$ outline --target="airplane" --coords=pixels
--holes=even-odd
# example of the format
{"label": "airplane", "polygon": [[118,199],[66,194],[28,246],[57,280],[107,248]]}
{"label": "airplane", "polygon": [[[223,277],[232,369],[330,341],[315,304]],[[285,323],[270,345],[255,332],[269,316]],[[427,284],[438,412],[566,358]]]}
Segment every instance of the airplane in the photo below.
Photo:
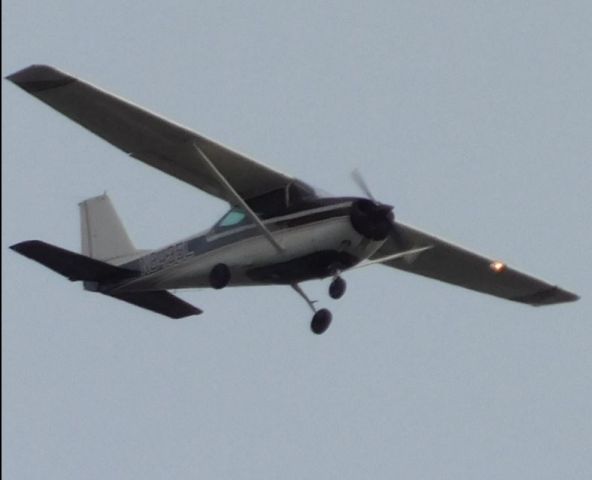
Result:
{"label": "airplane", "polygon": [[6,77],[9,81],[129,155],[228,203],[229,211],[207,231],[156,250],[136,249],[107,195],[90,198],[80,203],[81,253],[72,252],[39,240],[23,241],[9,248],[74,281],[81,281],[85,290],[106,295],[175,319],[201,314],[202,310],[169,293],[170,289],[279,285],[291,286],[305,301],[313,312],[310,328],[314,334],[323,334],[332,322],[332,314],[307,296],[300,284],[311,279],[330,279],[328,294],[333,299],[340,299],[347,289],[343,274],[351,269],[372,265],[383,265],[516,302],[536,306],[571,302],[580,298],[575,294],[509,267],[501,261],[480,255],[395,220],[392,205],[377,201],[357,170],[352,177],[364,193],[364,197],[328,197],[302,181],[268,167],[188,129],[50,66],[32,65]]}

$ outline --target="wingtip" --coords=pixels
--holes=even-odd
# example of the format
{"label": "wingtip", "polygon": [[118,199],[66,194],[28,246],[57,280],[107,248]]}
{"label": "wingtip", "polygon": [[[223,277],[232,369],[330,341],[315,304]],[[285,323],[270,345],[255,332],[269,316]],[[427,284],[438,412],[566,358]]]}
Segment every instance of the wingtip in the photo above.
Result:
{"label": "wingtip", "polygon": [[199,315],[203,313],[201,309],[195,306],[185,302],[185,304],[182,309],[180,309],[177,311],[166,314],[168,316],[173,319],[177,320]]}
{"label": "wingtip", "polygon": [[557,304],[574,302],[580,299],[578,295],[563,289],[557,286],[554,286],[525,296],[514,298],[512,300],[538,307]]}
{"label": "wingtip", "polygon": [[580,298],[580,296],[572,292],[557,287],[557,291],[556,302],[559,303],[565,303],[578,301]]}
{"label": "wingtip", "polygon": [[40,244],[42,242],[38,240],[26,240],[9,246],[10,249],[18,253],[23,254],[28,251],[30,250],[30,248]]}
{"label": "wingtip", "polygon": [[581,297],[578,295],[571,292],[566,292],[567,294],[567,302],[574,302],[580,300]]}
{"label": "wingtip", "polygon": [[199,309],[198,307],[192,306],[191,307],[186,313],[183,313],[177,316],[171,317],[175,319],[179,319],[186,318],[192,316],[196,316],[202,314],[203,310]]}
{"label": "wingtip", "polygon": [[32,93],[47,90],[64,86],[75,81],[75,78],[68,75],[48,65],[35,64],[4,77],[8,80],[29,93]]}

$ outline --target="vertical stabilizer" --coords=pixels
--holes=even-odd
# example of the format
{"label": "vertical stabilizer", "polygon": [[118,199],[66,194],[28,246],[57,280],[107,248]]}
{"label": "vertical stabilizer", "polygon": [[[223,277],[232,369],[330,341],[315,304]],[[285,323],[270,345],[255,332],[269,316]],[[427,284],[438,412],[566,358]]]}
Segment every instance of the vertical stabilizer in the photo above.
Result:
{"label": "vertical stabilizer", "polygon": [[98,260],[114,263],[138,253],[130,239],[108,196],[104,194],[84,201],[79,204],[80,209],[81,225],[82,254]]}

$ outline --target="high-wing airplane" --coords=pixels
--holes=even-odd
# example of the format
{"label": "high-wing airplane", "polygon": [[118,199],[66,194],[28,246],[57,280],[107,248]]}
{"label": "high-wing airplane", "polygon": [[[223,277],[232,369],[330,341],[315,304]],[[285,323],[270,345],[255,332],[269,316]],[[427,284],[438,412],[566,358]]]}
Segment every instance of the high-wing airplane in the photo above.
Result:
{"label": "high-wing airplane", "polygon": [[227,202],[231,208],[215,225],[203,233],[157,250],[138,250],[131,241],[108,197],[104,195],[83,201],[80,205],[82,246],[81,253],[74,253],[38,240],[25,241],[12,246],[13,250],[40,263],[73,281],[82,281],[85,288],[173,318],[199,314],[203,312],[167,291],[172,289],[281,284],[291,286],[307,303],[313,312],[311,330],[318,335],[330,326],[332,315],[326,308],[318,309],[299,284],[310,279],[330,278],[329,295],[336,300],[345,293],[344,271],[362,266],[378,264],[421,275],[483,293],[534,306],[548,305],[578,300],[577,295],[506,266],[503,262],[482,256],[394,220],[393,206],[376,201],[359,173],[353,175],[366,197],[326,197],[301,180],[281,173],[187,129],[50,66],[32,65],[7,77],[11,82],[131,156]]}

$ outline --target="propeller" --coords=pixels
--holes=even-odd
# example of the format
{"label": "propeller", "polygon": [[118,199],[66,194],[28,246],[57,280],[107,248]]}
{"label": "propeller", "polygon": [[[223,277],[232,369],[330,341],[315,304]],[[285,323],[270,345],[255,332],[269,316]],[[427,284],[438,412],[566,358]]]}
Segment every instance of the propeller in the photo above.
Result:
{"label": "propeller", "polygon": [[[390,227],[388,233],[399,249],[404,250],[408,250],[410,247],[410,243],[405,237],[395,221],[394,215],[392,211],[393,206],[388,209],[389,214],[387,216],[388,222]],[[351,174],[352,179],[354,182],[366,196],[374,203],[375,207],[379,212],[385,210],[386,205],[377,202],[368,185],[361,173],[358,169],[354,169]]]}
{"label": "propeller", "polygon": [[361,173],[358,169],[354,169],[351,174],[352,178],[354,182],[363,192],[370,200],[376,201],[368,185],[363,177]]}

